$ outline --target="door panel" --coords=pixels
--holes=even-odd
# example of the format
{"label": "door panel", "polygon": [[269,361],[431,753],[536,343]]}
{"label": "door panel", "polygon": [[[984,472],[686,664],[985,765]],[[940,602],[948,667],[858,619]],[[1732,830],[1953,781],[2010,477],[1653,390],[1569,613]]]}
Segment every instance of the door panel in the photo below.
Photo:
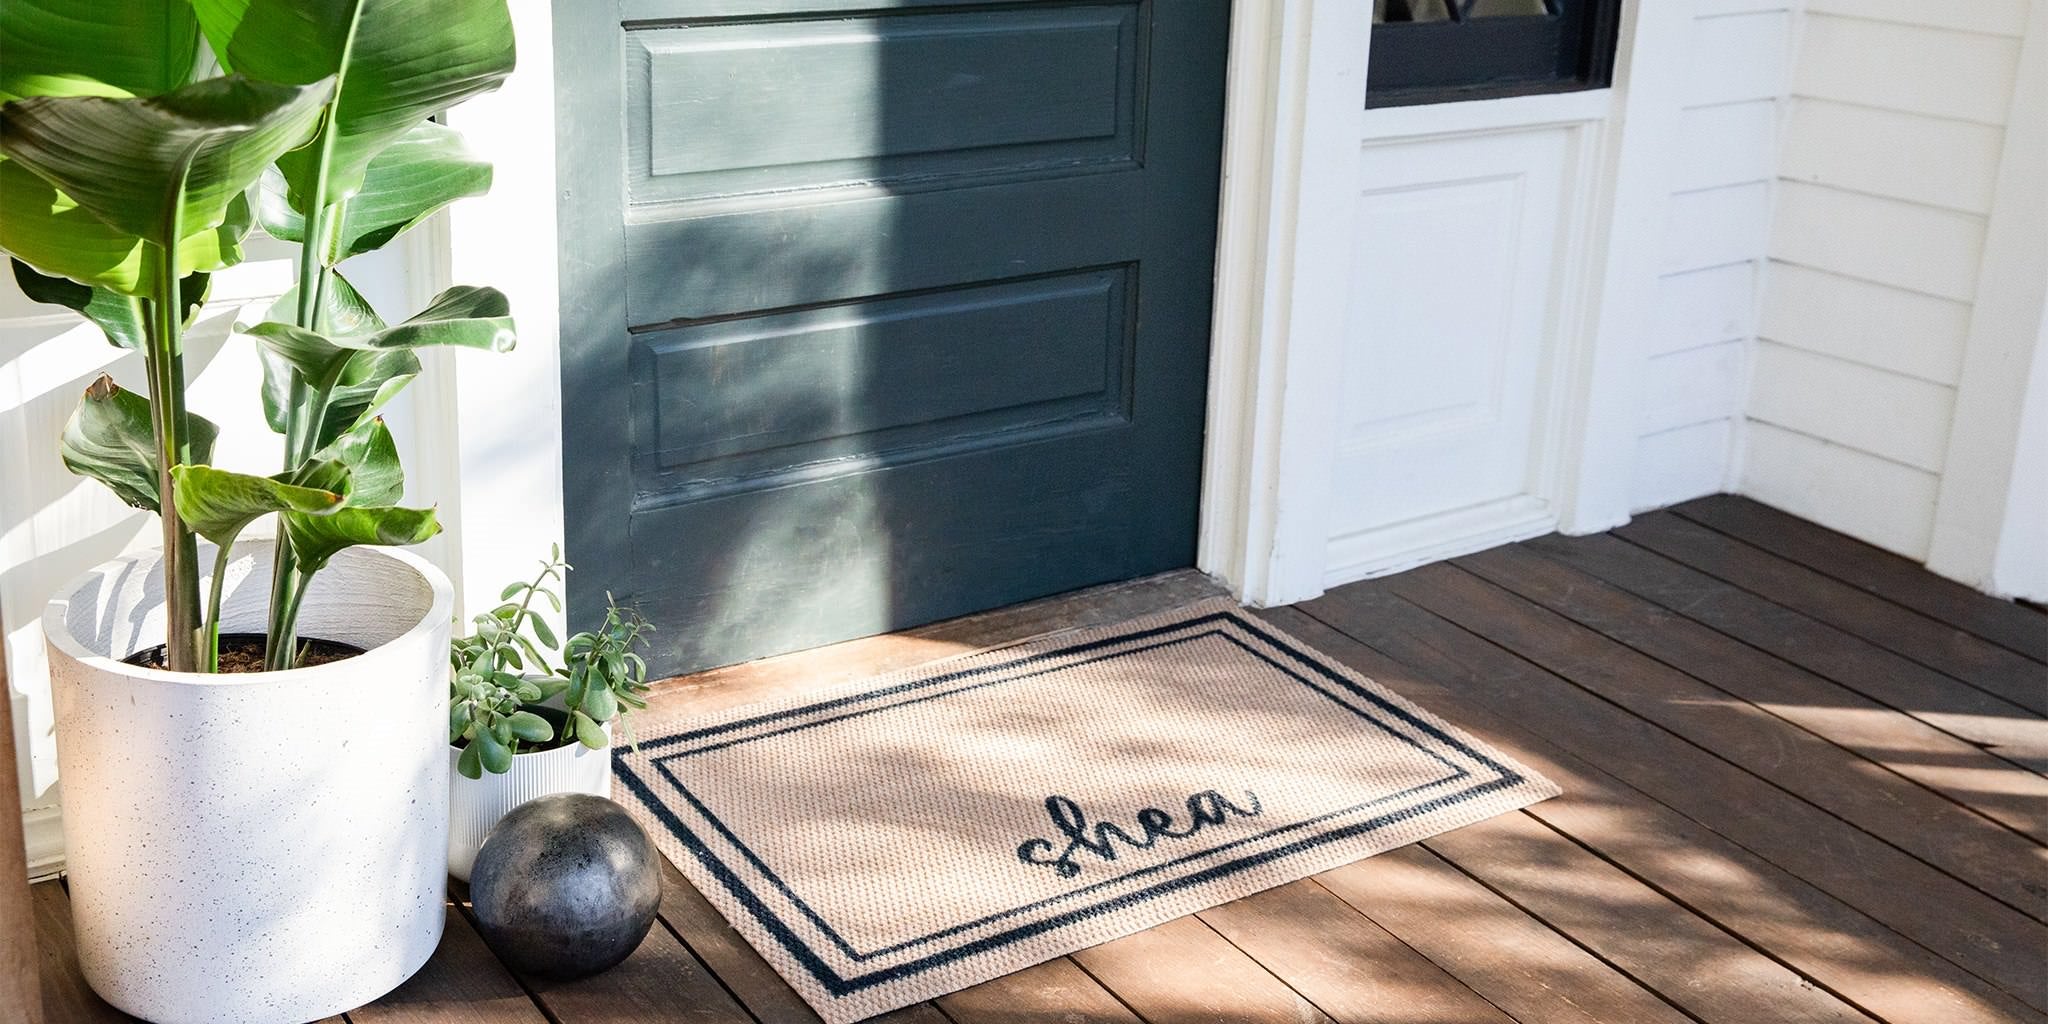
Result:
{"label": "door panel", "polygon": [[1566,129],[1539,129],[1484,136],[1385,143],[1364,147],[1360,169],[1363,195],[1352,263],[1358,298],[1347,330],[1345,412],[1332,491],[1332,565],[1340,569],[1401,549],[1412,523],[1435,531],[1454,521],[1483,531],[1496,522],[1543,513],[1536,492],[1547,362],[1553,330],[1559,251],[1564,249],[1571,136]]}
{"label": "door panel", "polygon": [[656,671],[682,672],[890,629],[1193,562],[1228,6],[1202,1],[833,4],[772,0],[557,0],[565,432],[572,621],[589,622],[607,590],[638,605],[659,626]]}

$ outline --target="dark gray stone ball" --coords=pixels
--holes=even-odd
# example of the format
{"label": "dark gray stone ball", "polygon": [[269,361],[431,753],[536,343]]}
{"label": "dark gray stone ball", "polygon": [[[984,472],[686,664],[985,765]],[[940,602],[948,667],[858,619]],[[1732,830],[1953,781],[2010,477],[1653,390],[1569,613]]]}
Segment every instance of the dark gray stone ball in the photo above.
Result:
{"label": "dark gray stone ball", "polygon": [[618,964],[635,950],[655,919],[660,897],[660,857],[644,830],[611,800],[584,794],[558,794],[539,798],[513,809],[488,833],[471,869],[470,890],[479,932],[494,952],[516,971],[563,980],[590,976]]}

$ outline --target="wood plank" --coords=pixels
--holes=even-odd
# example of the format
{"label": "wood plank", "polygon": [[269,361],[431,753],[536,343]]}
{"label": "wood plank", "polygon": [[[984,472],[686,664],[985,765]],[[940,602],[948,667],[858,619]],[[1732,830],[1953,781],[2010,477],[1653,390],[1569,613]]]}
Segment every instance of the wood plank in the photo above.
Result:
{"label": "wood plank", "polygon": [[1907,113],[1856,104],[1801,97],[1790,102],[1781,174],[1786,178],[1984,215],[1991,211],[2003,138],[2002,130],[1995,126]]}
{"label": "wood plank", "polygon": [[1757,182],[1676,194],[1669,199],[1659,270],[1666,275],[1762,258],[1768,253],[1772,221],[1771,183]]}
{"label": "wood plank", "polygon": [[547,1019],[524,989],[488,949],[464,915],[451,904],[441,945],[427,964],[406,983],[370,1005],[348,1012],[351,1024],[546,1024]]}
{"label": "wood plank", "polygon": [[1740,476],[1742,492],[1884,548],[1914,558],[1924,558],[1929,550],[1940,476],[1766,423],[1752,421],[1747,424]]}
{"label": "wood plank", "polygon": [[[1526,664],[1389,594],[1348,588],[1337,596],[1351,605],[1379,642],[1415,664],[1411,668],[1292,608],[1264,613],[1299,639],[1465,727],[1561,785],[1564,793],[1524,811],[1846,1000],[1886,1020],[1938,1020],[1955,1024],[2048,1020],[2045,1016],[1890,927],[1566,751],[1508,707],[1481,694],[1479,681]],[[1318,877],[1333,888],[1344,873],[1360,876],[1354,890],[1375,895],[1374,919],[1524,1020],[1577,1020],[1582,1012],[1611,1021],[1664,1020],[1639,1003],[1649,994],[1611,967],[1599,972],[1538,966],[1580,963],[1566,952],[1539,959],[1523,954],[1510,931],[1467,927],[1470,902],[1446,902],[1400,878],[1388,881],[1379,873],[1403,850]],[[1445,865],[1472,890],[1491,892]],[[1566,941],[1546,925],[1536,925],[1556,943]],[[1542,950],[1541,937],[1522,941]],[[1404,929],[1404,916],[1422,924]],[[1539,971],[1534,985],[1523,973]]]}
{"label": "wood plank", "polygon": [[954,1024],[1140,1024],[1140,1019],[1069,958],[1060,957],[934,1000],[938,1006]]}
{"label": "wood plank", "polygon": [[2048,756],[2048,724],[2006,702],[1816,620],[1613,536],[1597,535],[1577,538],[1545,537],[1523,542],[1532,550],[1772,654],[1980,747],[2013,749]]}
{"label": "wood plank", "polygon": [[1751,101],[1687,109],[1679,113],[1678,159],[1672,162],[1669,188],[1673,193],[1774,179],[1776,172],[1777,102],[1771,99]]}
{"label": "wood plank", "polygon": [[2000,126],[2008,115],[2018,59],[2020,40],[1814,13],[1804,20],[1793,85],[1795,94]]}
{"label": "wood plank", "polygon": [[1716,420],[1639,437],[1635,447],[1630,485],[1630,503],[1633,508],[1657,507],[1719,489],[1728,476],[1734,428],[1732,420]]}
{"label": "wood plank", "polygon": [[[22,817],[17,807],[17,813],[0,815],[0,1007],[21,1006],[24,1018],[21,1024],[42,1024],[44,1018],[39,983],[40,958],[35,930],[34,898],[29,885]],[[0,793],[19,793],[14,728],[12,720],[12,690],[8,682],[4,658],[0,658]]]}
{"label": "wood plank", "polygon": [[1150,1024],[1330,1024],[1330,1018],[1194,916],[1188,916],[1073,954],[1078,964]]}
{"label": "wood plank", "polygon": [[1970,303],[1941,298],[1788,263],[1771,265],[1756,334],[1772,341],[1952,386],[1959,381],[1972,308]]}
{"label": "wood plank", "polygon": [[1398,936],[1517,1020],[1562,1024],[1681,1024],[1688,1018],[1648,990],[1420,845],[1395,850],[1315,876],[1318,883]]}
{"label": "wood plank", "polygon": [[2038,662],[1740,541],[1670,513],[1650,513],[1613,532],[1620,537],[1779,604],[1800,609],[1812,617],[2040,715],[2048,713],[2048,674]]}
{"label": "wood plank", "polygon": [[1769,227],[1768,255],[1775,259],[1962,302],[1972,301],[1985,239],[1985,218],[1981,216],[1783,179],[1776,184],[1774,218]]}
{"label": "wood plank", "polygon": [[93,992],[84,978],[75,952],[70,908],[66,891],[57,881],[35,884],[32,894],[33,925],[42,1017],[53,1024],[114,1024],[135,1019],[109,1005]]}
{"label": "wood plank", "polygon": [[664,859],[660,918],[758,1020],[780,1024],[817,1024],[819,1018],[684,876]]}
{"label": "wood plank", "polygon": [[1774,98],[1783,92],[1791,38],[1791,17],[1785,10],[1762,10],[1753,12],[1695,20],[1688,35],[1689,49],[1682,104],[1691,107]]}
{"label": "wood plank", "polygon": [[[684,876],[664,859],[662,919],[754,1016],[764,1022],[802,1024],[819,1020],[807,1004]],[[1049,962],[945,997],[938,1005],[955,1024],[1003,1024],[1041,1020],[1127,1024],[1128,1018],[1116,1000],[1070,961]],[[906,1008],[904,1020],[922,1019],[937,1006],[921,1010]]]}
{"label": "wood plank", "polygon": [[[1426,702],[1463,723],[1506,718],[1753,854],[1808,883],[2036,1008],[2048,1007],[2048,984],[2033,954],[2048,937],[2041,925],[1799,800],[1512,654],[1396,597],[1376,582],[1348,586],[1302,606],[1306,612],[1400,660],[1459,682],[1450,704],[1430,695]],[[1815,977],[1843,969],[1826,958],[1799,962],[1801,971]],[[1686,866],[1631,863],[1631,871],[1668,870]],[[1844,986],[1862,976],[1860,961],[1852,961]],[[1696,907],[1710,892],[1685,897]],[[1754,893],[1736,890],[1728,894],[1749,901]],[[1778,908],[1750,909],[1752,919]],[[1556,799],[1531,809],[1540,816]]]}
{"label": "wood plank", "polygon": [[1460,567],[1728,693],[1745,700],[2030,837],[2048,844],[2048,779],[2016,767],[1950,735],[1677,614],[1518,546],[1505,546],[1455,560]]}
{"label": "wood plank", "polygon": [[1612,962],[1702,1018],[1710,1020],[1744,1020],[1862,1022],[1868,1020],[1857,1008],[1813,986],[1807,979],[1747,947],[1740,940],[1665,898],[1527,814],[1508,814],[1428,840],[1424,846],[1555,927],[1596,946]]}
{"label": "wood plank", "polygon": [[1388,579],[1394,593],[1661,727],[1772,786],[1792,794],[1968,886],[2036,920],[2048,922],[2048,892],[2017,868],[2043,861],[2041,845],[1765,711],[1454,566],[1440,562]]}
{"label": "wood plank", "polygon": [[659,920],[626,961],[594,977],[567,982],[531,977],[521,978],[555,1024],[749,1024],[756,1019],[742,1008],[702,963]]}
{"label": "wood plank", "polygon": [[1923,566],[1763,504],[1733,495],[1717,495],[1692,501],[1668,511],[1818,572],[2048,665],[2048,618],[2015,602],[1998,599],[1926,570]]}
{"label": "wood plank", "polygon": [[1472,990],[1313,880],[1300,880],[1200,912],[1202,921],[1340,1024],[1419,1024],[1454,1021],[1475,1024],[1514,1024],[1513,1020]]}
{"label": "wood plank", "polygon": [[1763,340],[1755,347],[1755,368],[1745,411],[1750,418],[1868,452],[1889,460],[1938,474],[1943,466],[1955,404],[1953,388],[1845,359]]}
{"label": "wood plank", "polygon": [[1759,278],[1755,263],[1746,262],[1659,278],[1656,326],[1644,355],[1653,356],[1711,344],[1748,339],[1756,333],[1756,303]]}

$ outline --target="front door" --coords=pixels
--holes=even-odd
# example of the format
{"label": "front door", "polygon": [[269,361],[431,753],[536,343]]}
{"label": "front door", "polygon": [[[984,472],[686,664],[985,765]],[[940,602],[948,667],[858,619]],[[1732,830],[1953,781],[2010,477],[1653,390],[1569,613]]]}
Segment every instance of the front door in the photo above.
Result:
{"label": "front door", "polygon": [[565,475],[573,621],[587,624],[610,591],[657,623],[655,672],[678,673],[884,631],[1084,586],[1193,564],[1196,529],[1228,7],[1213,0],[1097,2],[918,0],[556,0]]}

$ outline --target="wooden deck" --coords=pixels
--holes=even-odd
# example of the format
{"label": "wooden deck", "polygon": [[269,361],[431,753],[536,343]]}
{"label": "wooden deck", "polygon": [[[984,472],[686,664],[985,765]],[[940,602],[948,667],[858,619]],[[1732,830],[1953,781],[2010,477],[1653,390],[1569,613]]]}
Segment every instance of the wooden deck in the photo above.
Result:
{"label": "wooden deck", "polygon": [[[1715,497],[1644,517],[1606,536],[1540,539],[1340,589],[1315,601],[1261,615],[1535,766],[1565,787],[1564,797],[1223,906],[882,1018],[934,1024],[1265,1022],[1787,1022],[1791,1021],[2048,1022],[2048,696],[2048,616],[1940,580],[1910,563],[1744,500]],[[632,959],[606,976],[566,985],[513,977],[486,950],[457,906],[438,957],[401,991],[346,1016],[352,1022],[815,1022],[815,1017],[682,878],[670,872],[659,924]],[[1209,580],[1182,572],[669,682],[654,711],[682,714],[865,675],[1075,625],[1111,622],[1215,593]],[[53,882],[35,891],[51,1022],[121,1019],[84,990],[69,959],[65,891]]]}

